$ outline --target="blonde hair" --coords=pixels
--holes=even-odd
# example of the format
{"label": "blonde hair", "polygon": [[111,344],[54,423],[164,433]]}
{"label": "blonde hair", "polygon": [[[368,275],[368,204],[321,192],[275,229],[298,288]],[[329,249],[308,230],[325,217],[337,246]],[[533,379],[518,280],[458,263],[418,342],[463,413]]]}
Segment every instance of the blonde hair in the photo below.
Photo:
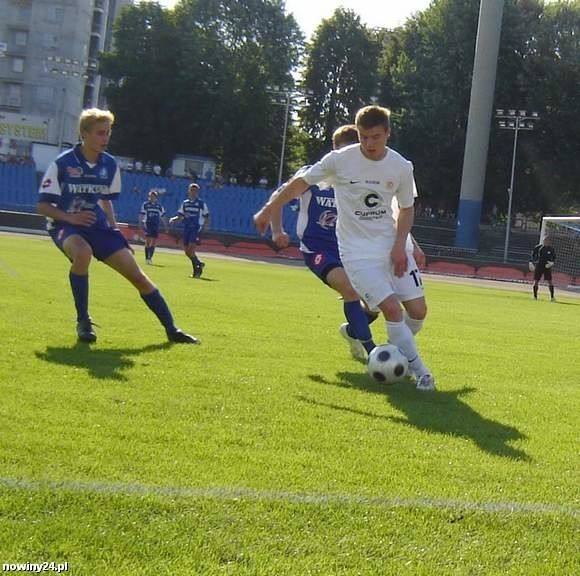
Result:
{"label": "blonde hair", "polygon": [[114,122],[115,118],[113,113],[109,111],[96,108],[89,109],[86,109],[82,111],[79,117],[78,129],[80,134],[91,131],[94,125],[100,122],[107,121],[112,125]]}
{"label": "blonde hair", "polygon": [[356,114],[355,121],[357,129],[370,129],[379,126],[384,127],[387,131],[390,130],[390,118],[391,112],[388,108],[374,105],[366,106],[358,110]]}

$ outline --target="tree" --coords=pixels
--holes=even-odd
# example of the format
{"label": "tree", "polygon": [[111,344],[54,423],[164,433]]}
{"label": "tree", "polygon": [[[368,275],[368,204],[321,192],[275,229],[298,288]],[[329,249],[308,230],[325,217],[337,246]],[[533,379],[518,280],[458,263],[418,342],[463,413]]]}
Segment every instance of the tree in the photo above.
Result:
{"label": "tree", "polygon": [[[147,159],[160,159],[154,147],[160,145],[166,162],[176,153],[188,153],[215,157],[225,170],[241,176],[247,173],[256,177],[266,171],[272,180],[276,169],[274,149],[278,142],[277,114],[265,89],[266,84],[287,82],[298,61],[303,37],[293,17],[285,15],[282,0],[183,0],[171,11],[161,9],[157,4],[143,3],[129,8],[122,13],[115,32],[115,51],[103,57],[102,72],[117,82],[106,91],[112,108],[122,117],[114,144],[124,151],[130,147]],[[137,141],[147,135],[148,145]]]}
{"label": "tree", "polygon": [[309,154],[314,157],[331,148],[333,131],[342,124],[353,122],[355,113],[361,106],[371,103],[372,96],[376,96],[379,47],[377,34],[361,24],[360,19],[354,12],[340,8],[336,10],[331,18],[323,20],[315,32],[311,43],[308,47],[302,87],[313,92],[308,105],[302,109],[300,117],[304,129],[310,137]]}

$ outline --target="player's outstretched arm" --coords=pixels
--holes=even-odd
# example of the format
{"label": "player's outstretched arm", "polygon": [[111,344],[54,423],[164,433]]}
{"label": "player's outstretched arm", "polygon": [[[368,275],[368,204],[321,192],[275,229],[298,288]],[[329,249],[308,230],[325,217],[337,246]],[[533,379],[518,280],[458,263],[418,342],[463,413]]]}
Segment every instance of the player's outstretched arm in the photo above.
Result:
{"label": "player's outstretched arm", "polygon": [[308,189],[309,185],[302,177],[295,177],[286,184],[272,194],[267,203],[255,214],[253,218],[256,228],[260,234],[265,234],[271,223],[272,215],[276,212],[280,212],[285,204],[298,197]]}

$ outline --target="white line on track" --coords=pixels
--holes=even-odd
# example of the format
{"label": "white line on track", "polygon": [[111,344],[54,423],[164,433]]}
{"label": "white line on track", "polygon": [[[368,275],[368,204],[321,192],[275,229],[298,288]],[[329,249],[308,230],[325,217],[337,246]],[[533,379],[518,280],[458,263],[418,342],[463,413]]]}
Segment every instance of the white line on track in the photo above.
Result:
{"label": "white line on track", "polygon": [[155,486],[130,483],[123,483],[39,480],[0,478],[0,489],[33,491],[74,492],[86,494],[102,494],[144,497],[148,496],[177,497],[200,499],[216,499],[230,501],[242,500],[264,502],[282,502],[294,504],[365,506],[388,508],[442,509],[447,510],[510,514],[524,514],[568,516],[574,518],[580,517],[580,510],[571,506],[539,503],[505,502],[471,502],[447,499],[425,498],[377,497],[347,494],[306,493],[255,489],[238,487],[193,488],[174,486]]}

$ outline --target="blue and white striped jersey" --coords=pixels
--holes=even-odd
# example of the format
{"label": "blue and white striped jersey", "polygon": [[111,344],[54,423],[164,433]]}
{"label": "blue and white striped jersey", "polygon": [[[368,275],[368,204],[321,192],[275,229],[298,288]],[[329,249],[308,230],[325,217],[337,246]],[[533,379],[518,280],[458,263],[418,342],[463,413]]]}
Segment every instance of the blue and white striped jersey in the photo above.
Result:
{"label": "blue and white striped jersey", "polygon": [[210,214],[206,203],[198,197],[194,200],[188,198],[182,202],[181,206],[177,213],[183,216],[183,223],[185,228],[199,228],[204,224],[205,220]]}
{"label": "blue and white striped jersey", "polygon": [[145,225],[154,225],[159,224],[161,217],[165,214],[165,210],[161,204],[157,201],[145,201],[142,205],[140,213],[142,220]]}
{"label": "blue and white striped jersey", "polygon": [[[112,200],[117,199],[121,190],[121,177],[119,168],[114,157],[107,153],[101,153],[95,164],[89,163],[82,154],[80,144],[73,148],[63,152],[49,166],[42,180],[39,192],[39,201],[53,204],[59,209],[68,213],[75,213],[87,210],[94,211],[98,218],[91,228],[109,228],[106,215],[98,203],[99,199]],[[49,230],[64,225],[49,218],[46,225]]]}

